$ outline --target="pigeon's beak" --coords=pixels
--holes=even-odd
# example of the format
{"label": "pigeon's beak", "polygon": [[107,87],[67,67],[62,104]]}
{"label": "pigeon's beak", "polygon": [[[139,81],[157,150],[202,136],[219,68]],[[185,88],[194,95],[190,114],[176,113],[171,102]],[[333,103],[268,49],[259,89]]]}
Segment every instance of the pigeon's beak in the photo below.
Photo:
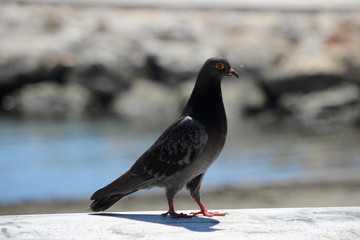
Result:
{"label": "pigeon's beak", "polygon": [[239,78],[238,72],[237,74],[234,69],[230,68],[231,69],[227,70],[228,76],[232,76],[238,78]]}

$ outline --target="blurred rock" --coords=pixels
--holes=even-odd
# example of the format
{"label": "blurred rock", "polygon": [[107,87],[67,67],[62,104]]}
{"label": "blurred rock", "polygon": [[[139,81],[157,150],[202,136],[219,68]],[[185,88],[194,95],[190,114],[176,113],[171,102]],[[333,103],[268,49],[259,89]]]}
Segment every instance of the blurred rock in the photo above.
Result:
{"label": "blurred rock", "polygon": [[[63,84],[66,80],[73,67],[72,56],[70,55],[64,54],[61,56],[54,54],[47,53],[37,62],[32,62],[30,57],[19,58],[12,59],[8,62],[0,63],[0,100],[6,98],[19,89],[29,84],[32,84],[40,82],[55,82]],[[1,107],[4,109],[4,106]]]}
{"label": "blurred rock", "polygon": [[131,119],[140,118],[148,118],[153,120],[166,119],[172,119],[178,116],[180,110],[179,103],[180,98],[179,93],[175,90],[158,83],[147,80],[138,80],[128,91],[118,95],[114,100],[112,110],[117,114],[123,117]]}
{"label": "blurred rock", "polygon": [[311,93],[304,95],[284,95],[280,101],[282,106],[292,110],[295,117],[302,122],[308,125],[314,124],[317,126],[320,124],[326,125],[337,124],[347,124],[352,125],[356,124],[359,119],[360,103],[360,92],[358,87],[353,84],[345,84],[339,87],[335,87],[324,90]]}
{"label": "blurred rock", "polygon": [[279,108],[280,106],[278,101],[283,95],[296,94],[302,93],[303,94],[324,90],[328,88],[339,86],[349,81],[345,79],[343,75],[339,75],[321,74],[321,73],[310,75],[301,75],[301,74],[279,79],[267,79],[263,76],[257,72],[253,72],[251,78],[253,82],[259,89],[262,93],[264,97],[264,101],[262,107],[263,109]]}
{"label": "blurred rock", "polygon": [[130,82],[124,80],[120,73],[114,70],[110,70],[102,64],[98,63],[84,66],[79,66],[75,69],[72,72],[68,79],[68,83],[74,83],[80,85],[84,87],[91,92],[94,102],[98,104],[102,109],[102,111],[107,110],[111,104],[116,95],[123,91],[127,90],[130,86]]}
{"label": "blurred rock", "polygon": [[54,117],[54,118],[67,116],[68,117],[78,117],[84,115],[91,103],[91,95],[86,89],[78,85],[70,85],[64,86],[54,83],[38,83],[29,85],[19,91],[15,96],[15,109],[26,116],[35,117]]}
{"label": "blurred rock", "polygon": [[192,77],[195,78],[197,73],[198,72],[186,71],[179,71],[175,69],[171,68],[171,65],[167,68],[162,64],[159,61],[159,60],[158,56],[154,55],[147,55],[146,58],[145,63],[142,69],[144,77],[152,80],[157,82],[165,84],[169,86],[176,86]]}

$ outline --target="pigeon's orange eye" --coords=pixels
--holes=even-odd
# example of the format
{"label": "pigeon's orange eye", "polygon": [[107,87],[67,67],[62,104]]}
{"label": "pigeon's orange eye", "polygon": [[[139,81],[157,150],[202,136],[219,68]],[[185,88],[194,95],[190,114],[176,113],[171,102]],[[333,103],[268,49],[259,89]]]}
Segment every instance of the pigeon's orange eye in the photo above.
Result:
{"label": "pigeon's orange eye", "polygon": [[219,69],[224,69],[224,64],[220,62],[219,62],[216,64],[216,68]]}

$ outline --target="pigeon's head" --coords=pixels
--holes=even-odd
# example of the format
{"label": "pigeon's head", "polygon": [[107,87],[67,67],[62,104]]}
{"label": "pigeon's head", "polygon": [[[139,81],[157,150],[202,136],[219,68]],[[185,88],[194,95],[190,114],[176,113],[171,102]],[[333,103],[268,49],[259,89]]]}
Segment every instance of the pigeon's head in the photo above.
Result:
{"label": "pigeon's head", "polygon": [[211,58],[206,61],[202,68],[202,72],[203,71],[210,75],[216,76],[221,78],[225,76],[231,76],[239,78],[239,76],[231,67],[229,63],[226,59],[218,57],[213,57],[215,58]]}

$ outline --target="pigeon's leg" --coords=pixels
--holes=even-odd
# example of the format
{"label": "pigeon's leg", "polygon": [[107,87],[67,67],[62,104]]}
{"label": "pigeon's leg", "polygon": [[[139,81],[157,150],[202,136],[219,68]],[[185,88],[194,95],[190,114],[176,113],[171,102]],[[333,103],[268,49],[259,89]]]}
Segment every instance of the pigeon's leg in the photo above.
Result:
{"label": "pigeon's leg", "polygon": [[192,198],[198,205],[200,207],[200,211],[191,214],[194,216],[201,214],[208,217],[219,216],[224,216],[227,214],[225,213],[213,212],[209,212],[203,204],[200,199],[200,190],[201,182],[203,178],[204,175],[202,174],[193,179],[189,182],[188,181],[187,187],[190,191]]}
{"label": "pigeon's leg", "polygon": [[169,208],[168,212],[161,214],[164,218],[165,217],[168,215],[172,216],[171,217],[176,219],[181,218],[191,218],[192,216],[193,215],[189,215],[181,213],[180,214],[175,212],[174,208],[173,201],[175,194],[180,190],[177,190],[173,188],[167,188],[166,191],[166,195],[168,202]]}

